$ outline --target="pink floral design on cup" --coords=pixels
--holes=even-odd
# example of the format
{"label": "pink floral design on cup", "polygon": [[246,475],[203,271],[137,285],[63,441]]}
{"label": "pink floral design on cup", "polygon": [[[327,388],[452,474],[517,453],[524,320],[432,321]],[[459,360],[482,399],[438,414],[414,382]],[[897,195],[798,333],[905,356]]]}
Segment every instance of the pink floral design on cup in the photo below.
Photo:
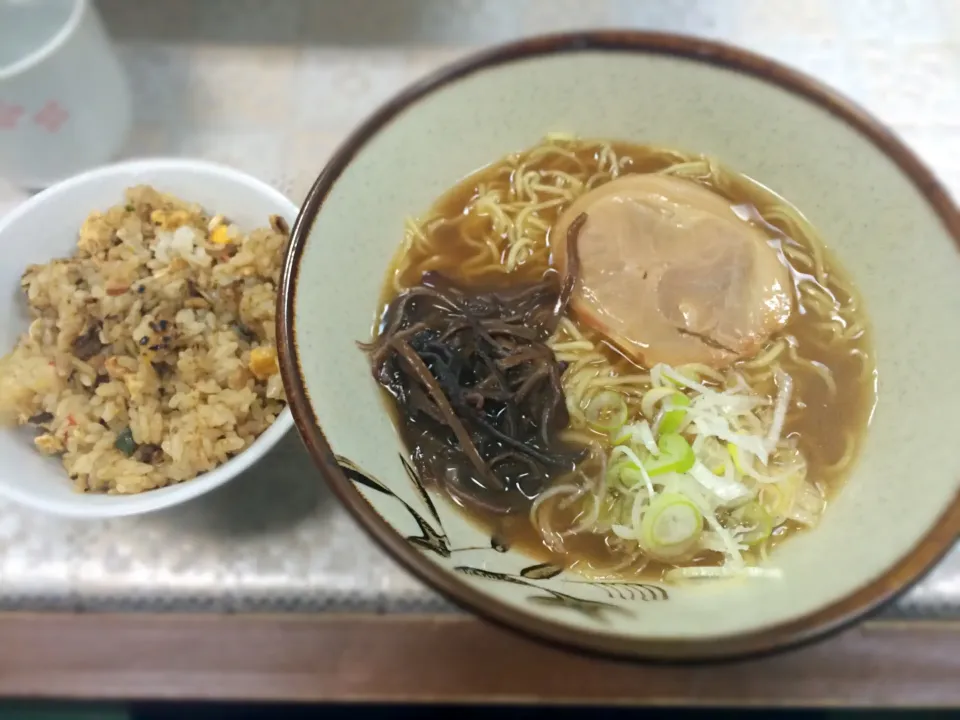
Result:
{"label": "pink floral design on cup", "polygon": [[0,101],[0,130],[11,130],[15,128],[25,111],[22,106],[8,103]]}
{"label": "pink floral design on cup", "polygon": [[50,100],[33,116],[33,122],[51,133],[57,133],[69,118],[69,112],[64,109],[56,100]]}

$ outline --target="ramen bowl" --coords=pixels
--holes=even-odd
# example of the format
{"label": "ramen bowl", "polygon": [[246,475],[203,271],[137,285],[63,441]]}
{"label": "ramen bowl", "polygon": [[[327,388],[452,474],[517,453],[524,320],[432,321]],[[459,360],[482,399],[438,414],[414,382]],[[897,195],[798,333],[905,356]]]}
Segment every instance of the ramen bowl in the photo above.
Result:
{"label": "ramen bowl", "polygon": [[[281,370],[295,421],[314,460],[339,498],[362,526],[408,570],[467,610],[537,638],[607,655],[660,660],[709,660],[769,652],[811,640],[863,617],[918,579],[956,539],[960,525],[960,462],[946,417],[960,399],[960,335],[953,320],[960,312],[959,214],[944,190],[902,142],[859,108],[802,74],[738,49],[684,37],[631,33],[586,33],[534,39],[484,52],[425,79],[386,105],[349,138],[318,177],[292,230],[292,247],[284,270],[279,311]],[[705,153],[770,187],[802,210],[859,287],[872,328],[878,383],[877,399],[858,461],[816,528],[794,535],[776,547],[765,564],[777,567],[778,575],[692,582],[586,577],[523,551],[470,521],[416,470],[358,341],[369,341],[387,272],[403,237],[405,218],[423,215],[438,197],[474,170],[535,143],[548,132],[624,140]]]}

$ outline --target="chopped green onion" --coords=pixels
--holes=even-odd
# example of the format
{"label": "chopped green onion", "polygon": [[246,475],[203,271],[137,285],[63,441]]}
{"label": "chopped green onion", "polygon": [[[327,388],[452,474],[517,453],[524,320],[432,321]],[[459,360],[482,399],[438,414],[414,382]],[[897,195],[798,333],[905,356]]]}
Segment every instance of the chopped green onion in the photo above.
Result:
{"label": "chopped green onion", "polygon": [[690,398],[682,393],[678,392],[669,397],[665,402],[672,408],[665,411],[660,421],[659,430],[660,433],[676,433],[682,425],[687,415],[685,408],[690,406]]}
{"label": "chopped green onion", "polygon": [[659,449],[656,444],[652,430],[648,422],[645,420],[639,422],[625,425],[612,434],[612,441],[614,445],[626,445],[639,443],[646,451],[655,456],[659,454]]}
{"label": "chopped green onion", "polygon": [[678,493],[663,493],[652,500],[644,515],[641,526],[641,536],[644,547],[658,555],[669,554],[679,554],[689,549],[690,545],[698,539],[703,529],[703,517],[699,509],[688,497]]}
{"label": "chopped green onion", "polygon": [[661,376],[664,386],[671,386],[679,389],[683,387],[682,383],[676,380],[665,373],[664,372]]}
{"label": "chopped green onion", "polygon": [[119,432],[114,444],[116,449],[128,457],[132,456],[135,451],[136,451],[137,445],[133,437],[132,431],[130,427],[126,427]]}
{"label": "chopped green onion", "polygon": [[734,518],[742,525],[752,528],[744,533],[738,535],[737,539],[741,542],[752,546],[765,540],[771,535],[773,528],[773,521],[768,512],[758,502],[752,501],[737,509],[733,514]]}
{"label": "chopped green onion", "polygon": [[796,491],[797,483],[789,479],[784,482],[765,484],[759,489],[758,501],[771,518],[780,519],[785,518],[793,504]]}
{"label": "chopped green onion", "polygon": [[649,475],[644,466],[644,460],[632,449],[626,445],[618,445],[613,448],[608,459],[608,463],[616,463],[622,455],[627,460],[619,462],[634,470],[639,471],[650,497],[655,494],[655,490]]}
{"label": "chopped green onion", "polygon": [[690,475],[702,486],[727,505],[750,496],[751,492],[747,486],[737,480],[712,473],[702,462],[696,462],[690,471]]}
{"label": "chopped green onion", "polygon": [[[719,394],[699,382],[695,375],[692,379],[681,373],[674,368],[668,365],[660,364],[660,376],[662,380],[674,387],[680,387],[692,389],[706,395]],[[653,377],[654,372],[650,371]]]}
{"label": "chopped green onion", "polygon": [[606,473],[606,481],[608,486],[616,486],[621,484],[622,476],[622,471],[631,465],[628,461],[623,461],[619,462],[613,462],[608,465]]}
{"label": "chopped green onion", "polygon": [[643,464],[648,473],[652,477],[672,472],[681,473],[689,471],[693,466],[696,460],[692,447],[684,437],[675,433],[661,434],[658,443],[660,453],[659,457],[651,458]]}
{"label": "chopped green onion", "polygon": [[655,407],[668,397],[678,392],[674,387],[654,387],[644,393],[641,399],[641,411],[644,416],[652,420],[655,416]]}
{"label": "chopped green onion", "polygon": [[648,422],[644,420],[635,427],[634,438],[639,440],[642,445],[652,456],[659,456],[659,448],[656,442],[651,428]]}
{"label": "chopped green onion", "polygon": [[625,457],[623,460],[613,463],[608,467],[607,474],[607,482],[608,486],[630,490],[639,485],[644,484],[645,479],[641,470],[634,462]]}
{"label": "chopped green onion", "polygon": [[629,465],[622,468],[620,472],[620,478],[621,484],[628,488],[630,488],[644,483],[644,479],[642,471],[638,468]]}
{"label": "chopped green onion", "polygon": [[643,478],[636,463],[628,457],[623,457],[609,463],[607,470],[606,477],[608,486],[626,489],[631,489],[637,484],[643,482]]}
{"label": "chopped green onion", "polygon": [[741,456],[741,451],[738,446],[729,441],[726,446],[733,461],[736,470],[742,474],[748,473],[746,467],[750,464],[749,457]]}
{"label": "chopped green onion", "polygon": [[602,391],[591,399],[585,411],[585,417],[590,428],[601,432],[612,433],[619,430],[627,420],[628,410],[624,397],[620,394],[613,391]]}

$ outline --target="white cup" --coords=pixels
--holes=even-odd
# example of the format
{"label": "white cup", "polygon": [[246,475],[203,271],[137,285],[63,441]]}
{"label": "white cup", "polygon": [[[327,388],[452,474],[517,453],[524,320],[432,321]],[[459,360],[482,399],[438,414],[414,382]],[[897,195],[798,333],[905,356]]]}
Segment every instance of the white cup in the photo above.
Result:
{"label": "white cup", "polygon": [[0,176],[23,188],[40,189],[87,168],[106,162],[115,156],[125,144],[131,123],[131,100],[126,78],[97,13],[90,0],[0,0]]}

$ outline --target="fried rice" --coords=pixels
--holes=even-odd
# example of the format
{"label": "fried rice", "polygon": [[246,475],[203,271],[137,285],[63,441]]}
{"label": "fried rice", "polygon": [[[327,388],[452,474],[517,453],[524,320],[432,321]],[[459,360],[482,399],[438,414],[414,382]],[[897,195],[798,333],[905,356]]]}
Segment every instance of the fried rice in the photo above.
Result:
{"label": "fried rice", "polygon": [[277,364],[274,318],[276,293],[288,231],[283,219],[272,215],[269,226],[245,233],[222,217],[208,215],[202,208],[142,185],[127,190],[125,202],[103,213],[93,212],[80,228],[75,256],[27,268],[20,281],[34,321],[10,354],[0,360],[0,422],[34,426],[36,448],[44,454],[58,455],[78,491],[117,494],[136,493],[185,481],[214,468],[248,447],[276,418],[286,404]]}

